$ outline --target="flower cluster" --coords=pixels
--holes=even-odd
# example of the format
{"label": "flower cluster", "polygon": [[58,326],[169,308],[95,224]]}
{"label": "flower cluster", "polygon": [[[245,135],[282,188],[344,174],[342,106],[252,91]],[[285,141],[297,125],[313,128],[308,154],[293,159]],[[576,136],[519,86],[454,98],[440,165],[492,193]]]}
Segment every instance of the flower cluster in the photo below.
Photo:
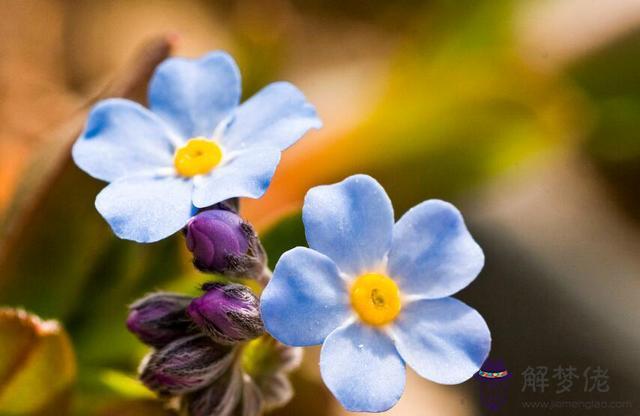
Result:
{"label": "flower cluster", "polygon": [[[480,313],[451,296],[472,282],[484,266],[484,253],[468,232],[460,212],[449,203],[431,199],[412,208],[395,223],[391,202],[383,188],[370,176],[354,175],[337,184],[315,187],[307,193],[303,208],[303,220],[309,248],[297,247],[281,255],[273,273],[266,267],[266,253],[251,225],[238,216],[238,197],[259,198],[267,188],[283,150],[297,141],[308,129],[321,127],[314,109],[297,89],[288,83],[273,83],[239,106],[240,86],[238,69],[228,55],[218,51],[197,60],[171,58],[158,67],[149,87],[150,110],[125,100],[108,100],[97,104],[73,150],[74,161],[91,176],[111,182],[96,198],[96,206],[118,237],[143,242],[152,242],[182,230],[195,267],[222,279],[202,285],[202,295],[196,298],[170,293],[154,293],[132,303],[126,327],[153,350],[140,366],[140,380],[150,389],[191,416],[228,415],[255,416],[287,402],[293,394],[287,374],[300,364],[300,347],[322,344],[320,363],[322,379],[347,410],[377,412],[387,410],[399,400],[405,386],[405,365],[411,366],[420,376],[444,384],[462,383],[476,373],[490,351],[491,335]],[[265,288],[260,299],[236,278],[252,278]]]}
{"label": "flower cluster", "polygon": [[170,404],[193,416],[226,415],[256,416],[271,408],[284,405],[293,395],[287,374],[299,365],[301,350],[283,345],[265,333],[259,310],[259,299],[249,288],[233,280],[237,278],[254,279],[263,286],[272,274],[266,265],[266,254],[253,228],[238,215],[238,197],[259,198],[268,187],[283,150],[293,144],[307,131],[321,125],[313,107],[296,87],[286,82],[272,83],[240,106],[240,77],[235,61],[224,52],[214,52],[196,60],[169,58],[156,69],[149,86],[150,110],[128,100],[112,99],[99,102],[91,111],[84,131],[73,146],[72,155],[77,165],[94,177],[110,183],[96,197],[96,207],[118,237],[141,242],[154,242],[183,229],[187,249],[193,253],[193,265],[203,272],[216,274],[219,280],[202,285],[203,294],[195,298],[172,293],[151,293],[130,305],[127,328],[153,350],[140,366],[140,380]]}
{"label": "flower cluster", "polygon": [[[140,379],[150,389],[169,402],[193,416],[226,415],[257,416],[264,410],[285,404],[293,396],[287,373],[296,368],[300,359],[299,349],[284,346],[266,334],[259,313],[258,299],[250,289],[243,285],[232,283],[205,283],[202,288],[204,293],[196,298],[170,293],[153,293],[131,304],[127,326],[141,341],[154,348],[141,364]],[[271,388],[274,379],[279,389]]]}

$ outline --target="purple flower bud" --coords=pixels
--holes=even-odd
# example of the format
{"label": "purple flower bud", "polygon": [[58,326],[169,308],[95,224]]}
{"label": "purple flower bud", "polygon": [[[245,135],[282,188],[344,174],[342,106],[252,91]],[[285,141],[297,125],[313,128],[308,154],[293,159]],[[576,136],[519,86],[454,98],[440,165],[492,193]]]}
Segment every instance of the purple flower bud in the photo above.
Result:
{"label": "purple flower bud", "polygon": [[235,351],[232,347],[216,344],[207,336],[201,334],[175,340],[163,348],[151,354],[146,362],[142,365],[140,379],[148,388],[162,395],[177,395],[192,392],[203,388],[215,381],[229,369],[235,358]]}
{"label": "purple flower bud", "polygon": [[266,260],[266,255],[251,225],[243,221],[241,217],[229,210],[223,209],[211,209],[200,212],[187,223],[186,230],[186,241],[187,247],[193,254],[194,265],[203,272],[217,273],[236,277],[259,278],[263,272]]}
{"label": "purple flower bud", "polygon": [[264,333],[264,326],[260,316],[258,299],[248,287],[238,284],[207,283],[202,287],[207,292],[200,297],[193,300],[188,307],[187,311],[193,322],[204,332],[217,342],[224,344],[230,344],[255,338]]}
{"label": "purple flower bud", "polygon": [[153,347],[160,348],[177,339],[187,335],[191,332],[193,326],[185,310],[193,298],[170,293],[153,293],[137,301],[130,306],[130,311],[126,322],[127,328],[143,342]]}

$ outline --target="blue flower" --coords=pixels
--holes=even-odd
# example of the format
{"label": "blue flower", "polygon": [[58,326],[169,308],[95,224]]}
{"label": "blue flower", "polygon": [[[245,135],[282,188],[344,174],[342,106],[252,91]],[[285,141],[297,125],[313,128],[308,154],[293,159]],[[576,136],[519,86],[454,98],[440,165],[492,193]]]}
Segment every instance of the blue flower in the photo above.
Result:
{"label": "blue flower", "polygon": [[259,198],[267,189],[283,150],[295,143],[308,129],[321,127],[321,123],[314,108],[297,88],[287,82],[278,82],[268,85],[240,106],[241,87],[239,70],[231,57],[223,52],[214,52],[197,59],[171,58],[159,65],[150,82],[148,98],[149,109],[126,99],[109,99],[99,102],[90,113],[85,130],[73,146],[72,155],[77,165],[93,177],[110,183],[96,197],[96,208],[119,237],[140,242],[153,242],[166,237],[181,229],[196,210],[235,197]]}
{"label": "blue flower", "polygon": [[484,253],[470,235],[458,210],[450,204],[439,200],[428,200],[411,209],[395,225],[392,205],[383,188],[369,176],[355,175],[337,184],[313,188],[306,195],[303,210],[303,218],[309,248],[297,247],[283,254],[261,299],[261,313],[267,331],[283,343],[294,346],[322,345],[320,367],[323,380],[345,408],[351,411],[379,412],[391,408],[401,396],[405,383],[405,362],[423,377],[442,384],[455,384],[467,380],[478,370],[489,353],[491,341],[489,329],[479,313],[451,296],[473,281],[484,265]]}

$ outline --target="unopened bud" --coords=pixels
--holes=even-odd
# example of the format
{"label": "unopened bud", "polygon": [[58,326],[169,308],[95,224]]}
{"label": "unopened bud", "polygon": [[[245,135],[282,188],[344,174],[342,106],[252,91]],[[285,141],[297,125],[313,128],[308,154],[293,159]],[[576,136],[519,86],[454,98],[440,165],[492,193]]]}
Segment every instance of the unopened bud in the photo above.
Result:
{"label": "unopened bud", "polygon": [[262,379],[260,385],[260,390],[263,398],[265,409],[270,410],[284,406],[293,398],[294,392],[292,385],[287,374],[281,373],[277,373]]}
{"label": "unopened bud", "polygon": [[153,293],[131,304],[126,324],[128,329],[133,333],[143,342],[153,347],[160,348],[177,339],[191,333],[189,328],[193,326],[185,310],[193,298],[170,293]]}
{"label": "unopened bud", "polygon": [[251,225],[243,221],[241,217],[229,210],[223,209],[210,209],[199,213],[190,220],[186,227],[186,241],[187,247],[193,254],[193,261],[195,266],[202,271],[236,277],[257,278],[261,277],[265,267],[266,255]]}
{"label": "unopened bud", "polygon": [[203,388],[212,383],[228,370],[235,357],[234,349],[228,346],[224,346],[214,343],[208,336],[200,334],[176,340],[163,348],[151,354],[141,369],[140,379],[148,388],[162,395],[176,395],[195,391]]}
{"label": "unopened bud", "polygon": [[[237,367],[229,370],[208,387],[200,391],[194,393],[186,397],[184,402],[188,415],[193,416],[209,416],[213,415],[220,416],[232,416],[242,397],[243,393],[242,373]],[[252,416],[258,416],[257,414]]]}
{"label": "unopened bud", "polygon": [[263,409],[268,411],[283,406],[289,402],[293,396],[293,390],[287,374],[300,366],[303,350],[299,347],[292,347],[284,345],[267,334],[248,343],[242,351],[242,364],[243,370],[260,389]]}
{"label": "unopened bud", "polygon": [[230,344],[255,338],[264,333],[264,326],[260,316],[258,299],[248,287],[238,284],[207,283],[202,288],[207,292],[191,302],[187,310],[192,321],[205,333],[218,343]]}
{"label": "unopened bud", "polygon": [[261,392],[257,385],[252,381],[250,377],[245,374],[243,377],[243,388],[242,399],[234,411],[233,416],[258,416],[263,414],[264,407],[263,404],[263,397]]}

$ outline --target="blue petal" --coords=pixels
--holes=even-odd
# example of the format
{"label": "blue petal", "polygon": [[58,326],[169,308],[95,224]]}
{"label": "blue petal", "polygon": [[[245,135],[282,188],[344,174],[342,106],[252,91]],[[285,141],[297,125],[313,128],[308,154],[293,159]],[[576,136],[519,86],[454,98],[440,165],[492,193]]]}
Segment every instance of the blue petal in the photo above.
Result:
{"label": "blue petal", "polygon": [[109,99],[98,102],[90,112],[85,130],[73,146],[72,155],[75,162],[80,168],[95,178],[107,181],[112,181],[122,177],[164,167],[169,167],[173,165],[174,139],[172,134],[162,120],[140,105],[131,101],[122,99]]}
{"label": "blue petal", "polygon": [[116,235],[121,238],[145,243],[157,241],[169,236],[182,228],[191,216],[193,212],[191,201],[192,182],[183,178],[173,177],[158,178],[154,177],[127,177],[111,183],[98,194],[95,203],[97,209],[110,225]]}
{"label": "blue petal", "polygon": [[151,80],[149,90],[149,101],[151,109],[172,125],[174,129],[182,134],[184,139],[201,136],[206,137],[211,137],[217,125],[238,105],[241,93],[240,73],[235,62],[227,53],[218,51],[208,54],[198,59],[172,58],[166,60],[158,66]]}
{"label": "blue petal", "polygon": [[261,296],[261,315],[268,332],[284,344],[295,346],[316,345],[322,343],[328,334],[347,320],[350,312],[348,296],[344,282],[339,275],[337,267],[328,257],[307,248],[297,247],[283,254],[276,265],[273,276]]}
{"label": "blue petal", "polygon": [[267,189],[280,159],[280,150],[272,148],[257,148],[236,153],[229,161],[222,165],[217,167],[209,174],[200,178],[194,191],[193,202],[196,207],[203,208],[230,198],[239,197],[260,198]]}
{"label": "blue petal", "polygon": [[457,299],[450,298],[422,300],[405,305],[392,330],[394,335],[398,351],[407,364],[424,378],[443,384],[457,384],[469,379],[477,372],[489,353],[491,344],[491,335],[486,323],[478,312]]}
{"label": "blue petal", "polygon": [[417,295],[427,298],[438,298],[448,296],[462,289],[474,280],[484,265],[484,256],[482,250],[470,235],[465,225],[461,214],[452,204],[438,200],[428,200],[409,210],[396,224],[393,231],[393,242],[389,257],[389,271],[405,294]]}
{"label": "blue petal", "polygon": [[402,395],[405,384],[405,366],[392,341],[387,335],[373,328],[356,323],[337,329],[328,336],[323,345],[320,358],[321,375],[326,385],[345,408],[350,411],[371,412],[382,412],[394,406]]}
{"label": "blue petal", "polygon": [[303,208],[303,218],[307,240],[310,247],[325,254],[337,263],[340,270],[355,276],[367,272],[378,270],[391,244],[393,224],[393,209],[390,201],[381,185],[371,177],[364,175],[354,175],[337,184],[314,187],[307,193]]}
{"label": "blue petal", "polygon": [[320,128],[322,124],[316,113],[315,109],[295,86],[286,82],[271,83],[244,103],[234,112],[234,116],[222,139],[225,145],[233,149],[241,149],[259,146],[265,146],[274,147],[283,150],[295,143],[311,128]]}

